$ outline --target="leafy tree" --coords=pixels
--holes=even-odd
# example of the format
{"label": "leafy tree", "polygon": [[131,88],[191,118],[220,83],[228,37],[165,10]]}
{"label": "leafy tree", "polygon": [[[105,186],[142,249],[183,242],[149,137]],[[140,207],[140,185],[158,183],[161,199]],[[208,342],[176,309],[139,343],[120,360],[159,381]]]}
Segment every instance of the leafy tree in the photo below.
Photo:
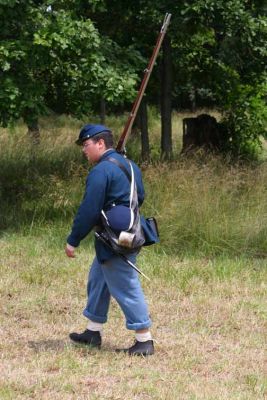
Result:
{"label": "leafy tree", "polygon": [[231,1],[198,0],[185,3],[181,13],[183,17],[181,21],[181,38],[179,42],[173,41],[176,62],[176,67],[183,71],[179,80],[185,90],[192,88],[201,96],[211,100],[222,112],[224,117],[225,135],[225,149],[239,155],[253,153],[259,143],[259,136],[265,134],[266,116],[264,101],[266,97],[267,24],[267,20],[262,1]]}
{"label": "leafy tree", "polygon": [[[107,7],[95,13],[97,27],[123,45],[132,44],[147,58],[151,53],[155,35],[163,15],[167,12],[173,13],[168,33],[171,47],[163,53],[162,63],[158,62],[158,66],[166,64],[166,58],[171,58],[170,64],[173,72],[172,90],[165,94],[166,80],[170,74],[170,69],[159,69],[153,73],[147,92],[147,101],[158,103],[158,92],[162,97],[167,96],[164,101],[171,104],[170,97],[177,106],[184,104],[184,98],[194,102],[215,106],[223,112],[226,132],[224,137],[226,149],[238,154],[254,150],[260,134],[265,134],[264,127],[265,122],[264,103],[266,96],[267,24],[266,11],[267,7],[265,0],[184,0],[180,2],[165,0],[129,1],[125,3],[121,1],[106,0],[102,3]],[[171,140],[163,133],[162,138],[163,150],[171,155]],[[111,10],[116,17],[113,24],[106,10]],[[170,117],[163,113],[163,123],[166,116],[168,126]],[[120,20],[119,26],[115,21]]]}
{"label": "leafy tree", "polygon": [[77,115],[88,111],[97,102],[104,99],[112,104],[125,103],[132,100],[137,79],[136,73],[144,68],[153,48],[158,30],[165,12],[172,13],[171,25],[155,70],[151,78],[142,110],[145,114],[145,103],[160,104],[159,97],[163,98],[162,106],[162,153],[169,157],[172,151],[171,132],[171,103],[177,106],[185,104],[184,99],[200,104],[213,105],[220,109],[224,115],[225,135],[225,148],[237,154],[248,152],[257,145],[259,136],[266,133],[264,129],[265,121],[267,34],[266,0],[185,0],[178,2],[167,0],[130,0],[126,2],[121,0],[64,0],[36,1],[0,0],[0,17],[2,25],[0,48],[0,78],[1,88],[0,123],[4,125],[22,116],[27,120],[34,118],[51,108],[59,112],[72,112]]}
{"label": "leafy tree", "polygon": [[[141,82],[143,69],[146,67],[156,41],[157,35],[161,26],[165,12],[157,8],[158,2],[154,4],[150,1],[146,2],[142,0],[124,2],[120,0],[103,0],[104,7],[100,10],[87,10],[87,15],[93,14],[93,18],[97,26],[101,32],[106,34],[122,46],[130,46],[142,54],[143,58],[139,62],[139,82]],[[161,144],[162,156],[165,158],[170,158],[172,153],[171,132],[171,73],[170,40],[166,39],[163,43],[163,48],[161,53],[164,56],[159,55],[157,62],[149,83],[144,100],[140,108],[141,135],[142,151],[142,157],[148,159],[149,157],[149,143],[147,127],[147,115],[146,106],[147,102],[159,103],[161,109],[162,121],[162,137]],[[112,22],[107,11],[107,10],[111,10],[114,18]],[[161,84],[159,89],[159,80]],[[119,19],[119,24],[116,23]]]}
{"label": "leafy tree", "polygon": [[[72,6],[80,2],[51,1],[49,7],[46,1],[34,1],[0,0],[0,21],[2,27],[0,41],[0,125],[5,126],[19,118],[23,117],[30,127],[35,125],[39,116],[47,112],[50,107],[56,111],[80,115],[89,111],[96,100],[102,96],[110,102],[116,104],[131,100],[135,93],[134,85],[136,81],[135,64],[131,63],[132,55],[129,50],[125,51],[109,38],[102,37],[89,18],[80,17]],[[92,2],[97,6],[98,1]]]}

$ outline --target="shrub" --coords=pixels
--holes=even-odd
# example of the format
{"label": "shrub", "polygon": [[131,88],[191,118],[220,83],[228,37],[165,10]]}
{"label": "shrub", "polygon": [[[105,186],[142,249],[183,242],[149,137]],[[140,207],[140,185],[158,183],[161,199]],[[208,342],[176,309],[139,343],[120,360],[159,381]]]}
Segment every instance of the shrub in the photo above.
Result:
{"label": "shrub", "polygon": [[226,135],[225,150],[231,152],[234,156],[256,158],[261,150],[260,136],[267,137],[267,110],[266,106],[267,86],[266,84],[257,86],[256,88],[249,85],[237,85],[228,96],[225,113],[224,116],[223,125]]}

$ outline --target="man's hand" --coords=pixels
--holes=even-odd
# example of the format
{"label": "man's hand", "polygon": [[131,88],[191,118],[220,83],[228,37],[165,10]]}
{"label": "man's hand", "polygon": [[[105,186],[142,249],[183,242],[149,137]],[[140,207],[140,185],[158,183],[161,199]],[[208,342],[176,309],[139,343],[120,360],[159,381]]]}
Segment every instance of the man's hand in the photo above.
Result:
{"label": "man's hand", "polygon": [[65,252],[67,256],[71,258],[75,258],[75,253],[74,255],[75,249],[76,248],[72,246],[67,243],[65,248]]}

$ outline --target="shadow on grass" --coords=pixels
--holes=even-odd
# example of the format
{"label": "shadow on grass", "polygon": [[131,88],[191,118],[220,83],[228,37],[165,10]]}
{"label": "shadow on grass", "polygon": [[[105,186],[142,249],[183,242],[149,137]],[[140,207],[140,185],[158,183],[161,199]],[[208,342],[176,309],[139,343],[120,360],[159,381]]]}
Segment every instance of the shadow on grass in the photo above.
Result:
{"label": "shadow on grass", "polygon": [[55,339],[50,339],[50,340],[30,341],[28,341],[28,346],[32,349],[37,353],[38,353],[50,350],[58,351],[63,350],[67,347],[69,346],[69,342],[65,341],[67,340]]}
{"label": "shadow on grass", "polygon": [[[36,353],[51,351],[62,351],[66,349],[72,348],[76,349],[79,353],[84,354],[92,353],[98,353],[100,349],[93,346],[89,346],[85,344],[80,344],[74,343],[69,340],[55,339],[46,339],[48,340],[32,341],[28,341],[27,343],[30,348]],[[105,345],[101,348],[101,352],[109,353],[113,353],[118,356],[123,355],[125,356],[125,352],[123,347],[118,350],[118,346],[114,346],[109,343],[105,343]]]}
{"label": "shadow on grass", "polygon": [[[97,354],[100,350],[100,349],[94,346],[89,346],[85,344],[78,344],[74,343],[69,340],[55,339],[47,339],[49,340],[31,341],[27,342],[28,346],[36,353],[48,352],[50,351],[57,352],[61,352],[67,349],[74,349],[81,355],[88,355],[88,353],[93,354]],[[103,347],[101,352],[111,353],[118,354],[113,347],[107,345]]]}

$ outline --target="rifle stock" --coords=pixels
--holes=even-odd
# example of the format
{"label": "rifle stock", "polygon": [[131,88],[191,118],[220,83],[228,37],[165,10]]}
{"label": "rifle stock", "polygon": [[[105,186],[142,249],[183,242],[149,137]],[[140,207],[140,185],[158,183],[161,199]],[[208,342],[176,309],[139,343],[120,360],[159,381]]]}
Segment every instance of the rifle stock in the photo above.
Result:
{"label": "rifle stock", "polygon": [[132,109],[125,126],[117,145],[116,150],[120,153],[125,153],[125,149],[126,143],[132,128],[133,123],[136,117],[139,107],[147,85],[150,76],[156,60],[158,54],[163,40],[170,22],[171,14],[167,13],[165,16],[158,38],[151,57],[148,65],[144,72],[144,76],[140,87],[135,101],[133,105]]}

